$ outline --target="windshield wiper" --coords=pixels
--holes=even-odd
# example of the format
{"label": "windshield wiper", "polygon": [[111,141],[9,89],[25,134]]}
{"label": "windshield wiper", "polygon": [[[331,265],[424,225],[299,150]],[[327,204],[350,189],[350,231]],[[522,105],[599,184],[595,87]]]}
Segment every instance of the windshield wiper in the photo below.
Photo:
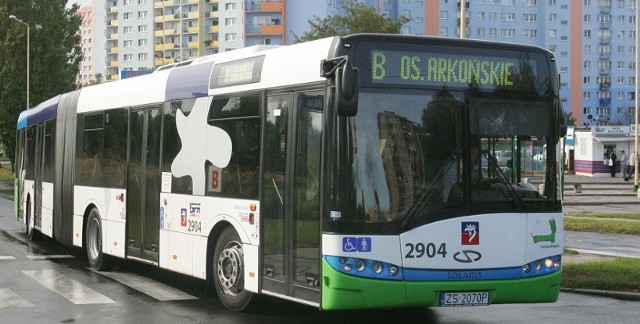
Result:
{"label": "windshield wiper", "polygon": [[[412,223],[415,218],[423,209],[426,202],[430,200],[430,199],[437,190],[439,184],[441,184],[444,176],[456,163],[446,163],[439,168],[438,172],[435,177],[430,183],[421,193],[418,199],[414,201],[408,213],[401,223],[401,228],[404,229],[408,227]],[[452,152],[448,160],[455,160],[455,152]]]}
{"label": "windshield wiper", "polygon": [[482,155],[487,159],[489,167],[493,173],[497,175],[497,179],[504,185],[508,193],[511,197],[516,203],[516,207],[518,211],[522,211],[526,210],[526,205],[525,203],[517,192],[500,167],[498,167],[497,161],[491,158],[488,152],[482,152]]}

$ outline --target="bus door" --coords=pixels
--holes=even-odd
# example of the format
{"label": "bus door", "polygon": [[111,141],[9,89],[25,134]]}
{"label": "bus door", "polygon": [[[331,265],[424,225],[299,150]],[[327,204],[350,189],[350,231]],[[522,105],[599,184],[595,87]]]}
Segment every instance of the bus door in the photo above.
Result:
{"label": "bus door", "polygon": [[33,215],[34,227],[41,230],[42,222],[42,184],[43,170],[45,162],[44,156],[44,150],[43,148],[45,131],[44,130],[44,124],[38,124],[36,130],[36,139],[35,141],[36,149],[34,169],[34,178],[35,182],[34,193],[34,208]]}
{"label": "bus door", "polygon": [[320,302],[320,165],[323,95],[320,91],[302,93],[269,95],[267,101],[265,136],[265,155],[263,179],[263,198],[261,214],[263,218],[262,244],[263,248],[262,292],[286,296],[314,303]]}
{"label": "bus door", "polygon": [[127,237],[127,257],[144,260],[157,264],[159,252],[159,222],[160,160],[161,116],[161,107],[155,107],[148,109],[134,110],[130,112],[129,149],[127,184],[127,219],[126,223]]}

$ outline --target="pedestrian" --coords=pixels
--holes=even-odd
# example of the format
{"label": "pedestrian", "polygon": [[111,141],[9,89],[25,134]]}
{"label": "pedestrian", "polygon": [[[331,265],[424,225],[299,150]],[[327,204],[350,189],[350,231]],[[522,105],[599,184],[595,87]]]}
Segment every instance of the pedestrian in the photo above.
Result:
{"label": "pedestrian", "polygon": [[627,164],[625,177],[625,181],[627,181],[634,175],[635,167],[636,156],[636,152],[634,151],[632,155],[629,158]]}
{"label": "pedestrian", "polygon": [[622,155],[620,161],[621,178],[626,178],[626,169],[629,158],[629,157],[624,150],[621,151]]}
{"label": "pedestrian", "polygon": [[610,155],[609,153],[609,161],[608,161],[611,174],[611,177],[615,177],[616,163],[617,157],[614,151],[611,151]]}

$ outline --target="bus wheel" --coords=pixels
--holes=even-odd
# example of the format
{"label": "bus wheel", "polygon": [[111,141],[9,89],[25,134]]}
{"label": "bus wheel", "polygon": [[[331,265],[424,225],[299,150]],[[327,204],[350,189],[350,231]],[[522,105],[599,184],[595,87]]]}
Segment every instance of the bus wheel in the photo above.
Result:
{"label": "bus wheel", "polygon": [[98,271],[111,269],[112,262],[111,256],[105,255],[102,251],[101,217],[96,209],[92,209],[88,216],[85,236],[86,242],[85,242],[87,257],[91,267]]}
{"label": "bus wheel", "polygon": [[213,262],[213,277],[217,295],[224,306],[233,311],[240,311],[246,308],[251,300],[252,296],[251,292],[244,290],[244,272],[242,243],[239,236],[232,227],[228,227],[222,232],[217,241]]}

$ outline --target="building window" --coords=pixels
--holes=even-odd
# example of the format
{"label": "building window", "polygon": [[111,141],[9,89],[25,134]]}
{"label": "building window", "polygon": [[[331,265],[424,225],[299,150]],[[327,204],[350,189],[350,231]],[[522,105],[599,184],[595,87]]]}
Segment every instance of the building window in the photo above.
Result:
{"label": "building window", "polygon": [[131,26],[125,26],[123,30],[124,33],[126,34],[133,33],[133,27]]}
{"label": "building window", "polygon": [[225,25],[228,26],[232,26],[236,24],[236,18],[234,17],[232,18],[226,18],[225,21]]}
{"label": "building window", "polygon": [[138,60],[141,61],[146,61],[148,57],[148,54],[146,53],[139,53],[138,56]]}
{"label": "building window", "polygon": [[234,33],[228,33],[226,34],[225,35],[225,40],[228,41],[236,41],[236,34]]}
{"label": "building window", "polygon": [[533,38],[537,37],[537,30],[531,29],[524,29],[523,32],[523,36],[526,38]]}
{"label": "building window", "polygon": [[589,15],[584,15],[583,18],[583,22],[586,23],[590,23],[591,19],[591,16]]}
{"label": "building window", "polygon": [[147,17],[147,11],[139,11],[138,13],[138,17],[139,19],[143,19]]}
{"label": "building window", "polygon": [[482,37],[486,36],[485,35],[485,29],[483,28],[477,28],[477,36]]}
{"label": "building window", "polygon": [[590,92],[583,92],[583,99],[585,100],[589,100],[590,98]]}
{"label": "building window", "polygon": [[127,47],[132,47],[133,45],[133,41],[131,40],[126,40],[124,41],[124,45],[125,49]]}
{"label": "building window", "polygon": [[586,69],[590,69],[591,67],[591,61],[584,61],[583,64],[583,68]]}
{"label": "building window", "polygon": [[549,15],[549,22],[556,22],[557,20],[557,15],[554,13],[550,14]]}
{"label": "building window", "polygon": [[225,10],[228,11],[235,10],[236,8],[236,3],[226,3],[225,6]]}
{"label": "building window", "polygon": [[448,18],[448,11],[443,10],[443,11],[440,12],[440,19],[443,20],[447,20]]}
{"label": "building window", "polygon": [[133,61],[133,54],[125,54],[124,57],[124,61],[128,61],[127,62]]}
{"label": "building window", "polygon": [[587,84],[586,85],[590,84],[590,78],[589,76],[585,76],[583,79],[583,84]]}
{"label": "building window", "polygon": [[583,35],[584,38],[591,38],[591,30],[584,30]]}
{"label": "building window", "polygon": [[511,22],[515,21],[515,14],[513,13],[502,13],[501,17],[501,21],[506,22]]}
{"label": "building window", "polygon": [[125,12],[123,17],[124,17],[125,20],[128,20],[133,19],[133,12]]}
{"label": "building window", "polygon": [[147,39],[139,39],[138,42],[138,46],[143,47],[141,46],[146,46],[147,44]]}
{"label": "building window", "polygon": [[617,84],[624,84],[624,77],[622,76],[618,76],[617,79]]}
{"label": "building window", "polygon": [[448,36],[448,28],[446,27],[440,27],[439,30],[439,35],[442,36]]}
{"label": "building window", "polygon": [[515,37],[515,29],[501,29],[501,37]]}
{"label": "building window", "polygon": [[535,14],[523,14],[523,21],[526,22],[536,22],[537,20],[537,15]]}
{"label": "building window", "polygon": [[489,28],[489,36],[496,37],[497,35],[497,28]]}

